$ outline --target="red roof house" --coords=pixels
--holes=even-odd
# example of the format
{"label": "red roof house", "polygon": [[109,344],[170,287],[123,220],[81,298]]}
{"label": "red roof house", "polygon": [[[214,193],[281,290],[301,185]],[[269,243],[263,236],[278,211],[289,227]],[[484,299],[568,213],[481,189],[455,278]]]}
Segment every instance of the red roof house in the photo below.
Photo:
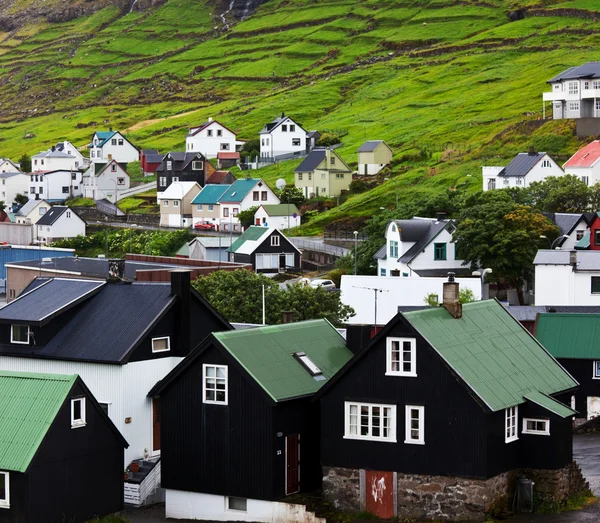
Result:
{"label": "red roof house", "polygon": [[565,174],[573,175],[579,178],[588,185],[593,185],[600,182],[600,140],[594,140],[578,151],[564,164]]}

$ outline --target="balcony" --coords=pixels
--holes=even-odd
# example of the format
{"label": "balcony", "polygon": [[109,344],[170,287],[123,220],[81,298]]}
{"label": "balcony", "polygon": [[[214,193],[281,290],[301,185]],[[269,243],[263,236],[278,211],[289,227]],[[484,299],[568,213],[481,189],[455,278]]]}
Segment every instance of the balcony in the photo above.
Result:
{"label": "balcony", "polygon": [[[559,91],[543,92],[543,102],[551,101],[549,102],[558,101],[579,101],[582,97],[578,91],[576,94],[569,94],[568,91]],[[589,91],[596,91],[594,90],[586,90]]]}
{"label": "balcony", "polygon": [[600,98],[600,89],[583,89],[581,92],[581,98],[583,99]]}

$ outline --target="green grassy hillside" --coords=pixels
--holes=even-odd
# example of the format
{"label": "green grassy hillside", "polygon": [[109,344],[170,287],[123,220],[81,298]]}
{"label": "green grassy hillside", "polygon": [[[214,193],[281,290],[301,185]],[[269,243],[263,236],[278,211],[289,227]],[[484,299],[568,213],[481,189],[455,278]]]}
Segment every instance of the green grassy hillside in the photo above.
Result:
{"label": "green grassy hillside", "polygon": [[[239,138],[252,138],[265,123],[285,110],[309,129],[348,131],[340,152],[350,163],[356,163],[355,149],[366,139],[384,139],[395,149],[396,176],[373,191],[356,196],[310,223],[310,233],[334,221],[351,217],[361,219],[394,202],[394,183],[398,183],[401,201],[452,187],[478,190],[481,184],[480,165],[500,164],[530,145],[565,158],[579,147],[571,122],[540,121],[546,80],[567,67],[598,58],[600,5],[591,0],[520,2],[527,9],[525,20],[510,22],[506,0],[467,1],[435,0],[314,0],[270,0],[246,20],[224,31],[218,15],[206,0],[169,0],[157,9],[126,14],[110,7],[84,18],[61,24],[40,22],[10,33],[0,33],[0,155],[17,157],[24,152],[32,154],[62,138],[83,146],[97,127],[127,130],[134,144],[164,150],[183,148],[186,128],[212,116],[239,132]],[[295,163],[288,162],[258,172],[270,182],[280,176],[291,180]],[[431,153],[431,158],[417,159],[421,150]]]}

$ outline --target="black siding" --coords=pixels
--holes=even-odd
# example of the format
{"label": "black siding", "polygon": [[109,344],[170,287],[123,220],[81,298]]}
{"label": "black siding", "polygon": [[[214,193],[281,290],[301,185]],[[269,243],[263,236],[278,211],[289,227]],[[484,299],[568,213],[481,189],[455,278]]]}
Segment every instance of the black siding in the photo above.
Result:
{"label": "black siding", "polygon": [[[414,337],[417,341],[417,377],[405,377],[385,376],[385,336],[381,338],[364,356],[359,359],[321,399],[322,445],[322,465],[406,473],[452,475],[468,477],[487,477],[486,409],[480,405],[458,378],[429,345],[402,317],[388,332],[388,336]],[[344,439],[344,401],[390,404],[397,405],[397,443]],[[425,406],[425,445],[404,444],[405,432],[405,405]],[[497,437],[504,435],[502,430]]]}
{"label": "black siding", "polygon": [[587,398],[591,396],[600,397],[600,379],[594,379],[593,376],[594,369],[593,368],[594,360],[588,359],[558,359],[559,363],[572,375],[575,380],[579,382],[579,388],[573,393],[575,396],[575,408],[578,412],[577,417],[587,418],[588,414],[587,407]]}
{"label": "black siding", "polygon": [[[273,406],[263,391],[224,350],[212,345],[161,394],[161,434],[162,484],[163,488],[220,495],[226,495],[265,500],[277,499],[273,488],[273,469],[277,435],[273,433]],[[202,367],[204,363],[228,365],[228,405],[204,404],[202,400]]]}
{"label": "black siding", "polygon": [[123,506],[123,442],[90,398],[86,398],[86,427],[71,429],[71,411],[70,398],[85,395],[83,390],[77,383],[57,415],[27,473],[28,482],[27,501],[28,521],[44,523],[67,521],[75,523],[86,521],[96,515],[102,516],[121,510]]}
{"label": "black siding", "polygon": [[[275,230],[257,247],[255,251],[248,255],[246,254],[235,253],[233,257],[230,257],[230,261],[234,261],[240,263],[251,263],[254,270],[258,272],[266,272],[271,273],[275,269],[256,269],[256,254],[272,254],[276,253],[281,254],[285,253],[289,254],[294,253],[294,267],[286,267],[286,270],[293,269],[299,269],[301,266],[301,256],[294,245],[281,233],[279,231]],[[274,236],[280,236],[280,246],[271,246],[271,242],[270,238]]]}
{"label": "black siding", "polygon": [[10,472],[9,476],[10,486],[10,509],[0,509],[0,523],[29,523],[34,520],[28,518],[28,475],[15,472]]}

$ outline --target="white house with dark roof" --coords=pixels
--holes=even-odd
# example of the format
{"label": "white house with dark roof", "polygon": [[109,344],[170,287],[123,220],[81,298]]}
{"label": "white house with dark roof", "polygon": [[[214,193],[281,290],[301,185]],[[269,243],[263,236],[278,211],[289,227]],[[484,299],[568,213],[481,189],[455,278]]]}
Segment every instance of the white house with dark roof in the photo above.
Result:
{"label": "white house with dark roof", "polygon": [[35,226],[37,238],[42,242],[48,244],[58,239],[75,237],[80,236],[85,236],[86,232],[86,222],[73,210],[69,207],[63,206],[53,206],[38,219]]}
{"label": "white house with dark roof", "polygon": [[53,146],[46,151],[43,151],[31,157],[32,165],[32,172],[60,170],[78,170],[83,168],[86,162],[83,156],[74,145],[67,141],[63,141]]}
{"label": "white house with dark roof", "polygon": [[386,243],[374,256],[378,265],[378,276],[421,277],[446,276],[448,272],[453,272],[458,275],[471,276],[471,269],[463,265],[463,260],[456,257],[456,245],[451,238],[455,228],[452,220],[415,217],[409,220],[395,220],[388,223],[386,230]]}
{"label": "white house with dark roof", "polygon": [[543,93],[544,113],[545,119],[546,102],[551,102],[553,119],[565,119],[596,118],[600,117],[600,62],[588,62],[582,65],[569,68],[547,81],[552,91]]}
{"label": "white house with dark roof", "polygon": [[8,207],[11,206],[14,201],[17,194],[27,195],[30,177],[22,172],[0,172],[0,201],[3,201]]}
{"label": "white house with dark roof", "polygon": [[371,141],[366,141],[358,150],[358,168],[357,175],[375,175],[391,162],[393,153],[390,147],[382,140],[373,140]]}
{"label": "white house with dark roof", "polygon": [[483,186],[483,191],[514,187],[528,187],[531,183],[544,181],[547,177],[556,177],[564,175],[562,168],[545,152],[536,152],[532,149],[527,153],[518,153],[516,157],[505,167],[493,166],[486,166],[482,167]]}
{"label": "white house with dark roof", "polygon": [[559,229],[560,233],[559,237],[550,241],[550,246],[564,250],[571,250],[576,248],[583,239],[587,236],[589,244],[589,236],[590,226],[595,216],[595,213],[543,213],[549,220],[556,224]]}
{"label": "white house with dark roof", "polygon": [[82,181],[83,196],[86,198],[91,198],[95,200],[106,199],[114,203],[118,200],[119,191],[130,189],[130,177],[126,169],[126,164],[112,160],[105,164],[99,163],[92,163],[87,171],[83,174]]}
{"label": "white house with dark roof", "polygon": [[9,159],[4,157],[0,157],[0,173],[9,172],[21,172],[20,169],[20,164]]}
{"label": "white house with dark roof", "polygon": [[111,160],[115,160],[120,163],[126,163],[140,161],[139,151],[125,136],[118,131],[112,131],[112,129],[108,131],[96,131],[88,147],[90,151],[90,161],[93,162],[105,163]]}
{"label": "white house with dark roof", "polygon": [[284,155],[302,155],[306,153],[307,132],[301,125],[291,118],[282,113],[280,117],[265,125],[260,132],[260,154],[261,158],[272,158]]}
{"label": "white house with dark roof", "polygon": [[236,133],[209,116],[208,120],[197,127],[190,128],[186,138],[186,152],[199,152],[206,158],[216,158],[219,152],[236,152],[243,143],[236,140]]}

